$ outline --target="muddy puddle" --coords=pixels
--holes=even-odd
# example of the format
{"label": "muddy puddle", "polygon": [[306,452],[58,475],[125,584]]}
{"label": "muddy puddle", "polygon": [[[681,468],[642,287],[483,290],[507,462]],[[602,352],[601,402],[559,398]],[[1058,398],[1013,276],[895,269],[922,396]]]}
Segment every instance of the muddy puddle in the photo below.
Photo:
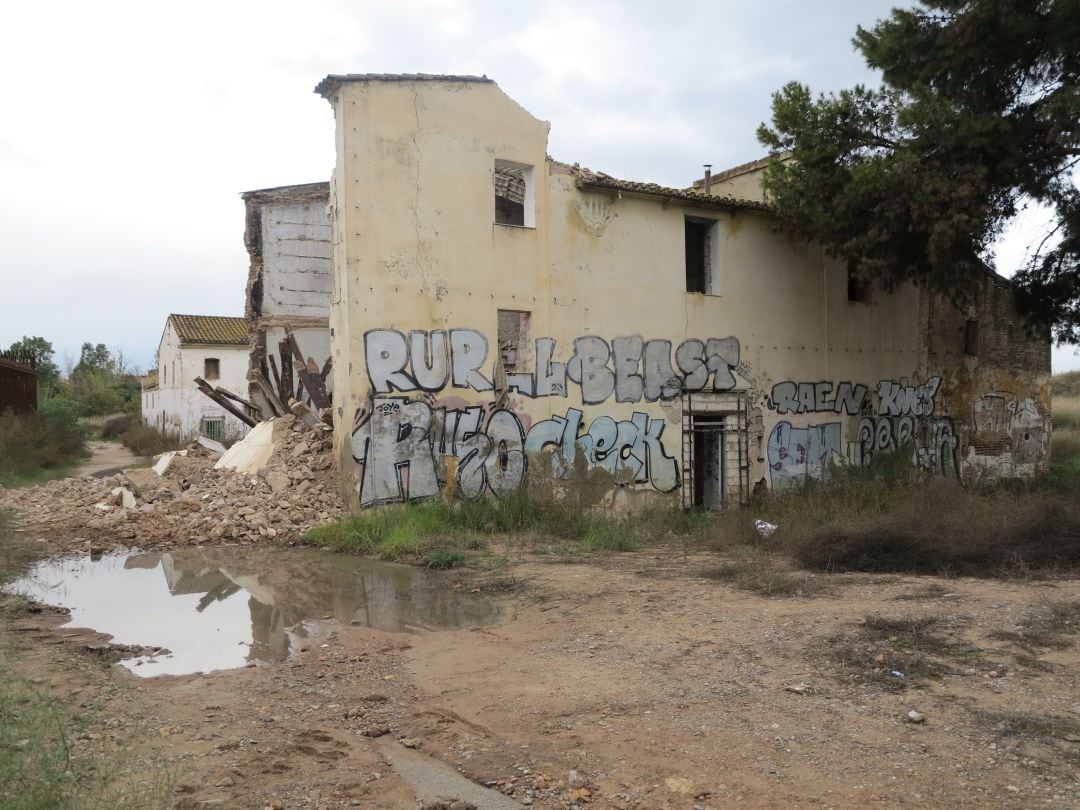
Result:
{"label": "muddy puddle", "polygon": [[70,558],[44,561],[5,589],[72,611],[69,626],[88,628],[111,635],[116,644],[167,648],[166,653],[129,659],[121,663],[138,676],[187,674],[242,667],[252,662],[282,660],[292,653],[320,643],[336,622],[395,632],[431,631],[485,625],[497,620],[498,607],[483,597],[442,587],[425,570],[309,550],[195,549],[166,553],[109,554],[96,558]]}

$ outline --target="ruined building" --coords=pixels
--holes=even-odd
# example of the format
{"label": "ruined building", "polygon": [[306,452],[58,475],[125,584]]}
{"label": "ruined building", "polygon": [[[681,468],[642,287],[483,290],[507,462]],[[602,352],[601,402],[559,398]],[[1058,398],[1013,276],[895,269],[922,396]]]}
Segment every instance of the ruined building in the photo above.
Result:
{"label": "ruined building", "polygon": [[[900,451],[919,467],[948,478],[1031,474],[1046,463],[1049,437],[1049,339],[1028,334],[1015,317],[1007,285],[991,275],[962,310],[911,285],[891,292],[859,284],[819,247],[782,234],[760,195],[760,162],[719,174],[687,190],[620,180],[547,158],[548,124],[533,117],[486,78],[453,76],[330,75],[317,86],[336,116],[337,161],[330,192],[334,289],[329,291],[336,439],[348,491],[361,507],[431,497],[472,498],[528,488],[590,505],[662,497],[689,507],[717,508],[744,501],[756,486],[783,488],[823,474],[834,464],[869,466],[885,451]],[[269,268],[269,228],[262,214],[263,268]],[[263,318],[275,295],[263,270]]]}
{"label": "ruined building", "polygon": [[[330,226],[327,210],[329,183],[322,182],[249,191],[242,194],[246,211],[244,240],[251,260],[246,291],[245,316],[252,331],[249,366],[269,380],[277,378],[269,363],[279,361],[286,327],[290,327],[305,358],[311,357],[321,369],[330,357],[329,323],[332,282]],[[258,386],[244,384],[251,401],[268,413],[270,404]],[[298,399],[309,402],[301,390]]]}

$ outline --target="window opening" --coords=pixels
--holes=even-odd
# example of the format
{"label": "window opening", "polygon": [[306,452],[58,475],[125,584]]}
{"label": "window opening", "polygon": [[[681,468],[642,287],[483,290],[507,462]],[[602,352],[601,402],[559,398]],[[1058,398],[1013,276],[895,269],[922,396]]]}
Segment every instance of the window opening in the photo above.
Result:
{"label": "window opening", "polygon": [[498,311],[498,341],[500,356],[504,370],[508,373],[520,373],[528,370],[529,348],[531,341],[531,313],[527,311],[507,310]]}
{"label": "window opening", "polygon": [[716,238],[718,227],[716,221],[686,217],[685,222],[685,245],[686,291],[694,293],[719,294],[716,267],[717,263]]}
{"label": "window opening", "polygon": [[220,360],[217,358],[206,358],[204,362],[204,372],[203,377],[207,380],[216,380],[220,378]]}
{"label": "window opening", "polygon": [[224,433],[224,418],[202,418],[200,426],[200,433],[206,437],[215,441],[221,441]]}
{"label": "window opening", "polygon": [[535,197],[533,183],[533,166],[502,160],[495,160],[494,182],[495,224],[523,227],[535,227]]}
{"label": "window opening", "polygon": [[966,320],[964,336],[964,354],[968,356],[978,356],[979,352],[979,321],[972,319]]}
{"label": "window opening", "polygon": [[850,267],[848,270],[848,289],[847,296],[849,301],[863,303],[870,303],[870,296],[871,286],[869,281],[862,278]]}

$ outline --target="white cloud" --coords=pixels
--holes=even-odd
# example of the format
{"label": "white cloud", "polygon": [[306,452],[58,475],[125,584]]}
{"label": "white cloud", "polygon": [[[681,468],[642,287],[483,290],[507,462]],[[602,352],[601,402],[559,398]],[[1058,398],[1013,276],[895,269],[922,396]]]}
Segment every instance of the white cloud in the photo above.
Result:
{"label": "white cloud", "polygon": [[329,72],[485,73],[534,115],[552,122],[550,150],[555,157],[624,176],[681,186],[700,174],[701,164],[732,165],[760,155],[753,131],[768,115],[770,93],[795,77],[822,91],[873,79],[849,44],[855,28],[887,13],[894,0],[846,0],[814,5],[785,0],[753,4],[687,0],[664,3],[560,0],[515,6],[493,0],[401,0],[397,2],[246,0],[225,3],[200,0],[170,5],[119,0],[104,4],[75,1],[18,3],[6,9],[0,48],[4,125],[0,140],[0,237],[5,247],[0,269],[10,291],[0,305],[0,346],[29,334],[41,334],[75,356],[82,341],[106,342],[148,367],[167,313],[241,314],[248,259],[242,243],[243,209],[238,194],[246,189],[326,179],[333,166],[333,122],[330,107],[311,90]]}

